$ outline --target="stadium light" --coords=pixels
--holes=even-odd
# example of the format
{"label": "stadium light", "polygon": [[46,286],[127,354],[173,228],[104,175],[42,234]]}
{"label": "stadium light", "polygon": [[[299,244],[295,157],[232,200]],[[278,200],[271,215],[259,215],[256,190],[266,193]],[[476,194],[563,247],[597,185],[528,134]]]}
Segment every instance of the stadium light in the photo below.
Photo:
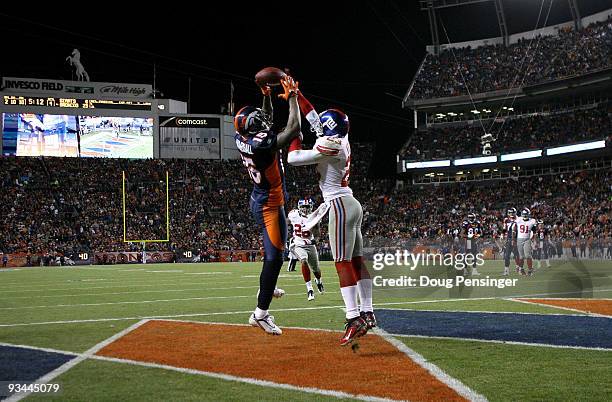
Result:
{"label": "stadium light", "polygon": [[528,151],[522,152],[503,155],[501,155],[501,160],[502,162],[507,161],[511,161],[525,159],[540,157],[542,156],[543,151],[541,150],[536,150],[532,151]]}
{"label": "stadium light", "polygon": [[449,167],[452,161],[448,160],[438,160],[436,161],[414,162],[405,162],[405,169],[418,169],[423,168],[444,167]]}
{"label": "stadium light", "polygon": [[599,141],[595,141],[586,143],[564,146],[549,148],[546,149],[546,155],[550,156],[568,153],[590,150],[595,149],[606,148],[605,140],[601,140]]}
{"label": "stadium light", "polygon": [[454,160],[453,164],[456,166],[470,165],[475,164],[489,163],[493,163],[497,162],[497,156],[488,156],[484,157],[468,158],[458,159]]}

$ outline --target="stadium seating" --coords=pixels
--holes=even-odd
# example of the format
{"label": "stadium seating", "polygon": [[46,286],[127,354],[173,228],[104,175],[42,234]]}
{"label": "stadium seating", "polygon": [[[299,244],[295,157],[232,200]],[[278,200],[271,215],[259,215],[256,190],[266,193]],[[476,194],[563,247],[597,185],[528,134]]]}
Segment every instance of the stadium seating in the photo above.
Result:
{"label": "stadium seating", "polygon": [[409,95],[411,99],[426,99],[468,95],[468,89],[471,94],[526,86],[579,75],[612,67],[612,60],[610,50],[612,46],[612,18],[606,21],[594,23],[579,32],[570,29],[560,30],[558,35],[538,37],[522,40],[507,47],[500,45],[493,45],[442,51],[439,56],[427,55]]}
{"label": "stadium seating", "polygon": [[[5,252],[68,253],[83,251],[127,251],[139,249],[138,243],[123,243],[122,170],[128,178],[126,208],[128,238],[157,239],[166,237],[165,192],[165,171],[170,172],[170,243],[151,243],[148,248],[153,250],[198,249],[219,250],[260,249],[259,233],[248,211],[247,202],[251,187],[240,161],[170,160],[133,160],[77,158],[0,158],[0,180],[3,190],[0,194],[0,250]],[[453,184],[437,188],[397,187],[395,180],[369,179],[366,174],[373,148],[366,145],[355,145],[351,185],[364,207],[364,235],[371,244],[384,244],[404,239],[444,239],[452,241],[453,229],[457,229],[468,212],[476,211],[485,228],[485,236],[490,237],[499,232],[501,220],[507,207],[531,207],[535,217],[543,219],[550,226],[556,239],[598,239],[610,242],[612,224],[609,219],[612,208],[611,187],[612,175],[610,171],[583,172],[568,176],[542,176],[516,181],[488,182],[484,185]],[[287,184],[291,199],[289,205],[294,205],[300,196],[311,196],[320,202],[315,173],[309,168],[288,167]],[[326,248],[326,230],[323,226],[320,246]]]}
{"label": "stadium seating", "polygon": [[486,132],[491,133],[498,138],[493,144],[493,153],[505,153],[575,143],[584,141],[608,138],[612,132],[612,124],[610,116],[612,109],[610,104],[601,104],[597,107],[589,109],[551,113],[533,114],[511,117],[493,122],[489,119],[482,122],[482,127],[478,119],[472,122],[449,126],[441,125],[434,125],[425,131],[420,131],[413,136],[399,154],[409,160],[428,160],[452,157],[475,156],[481,154],[481,136]]}
{"label": "stadium seating", "polygon": [[[166,206],[165,171],[169,172],[170,243],[148,243],[147,250],[202,249],[215,250],[260,249],[260,230],[256,227],[248,209],[248,200],[252,186],[241,161],[173,160],[133,160],[86,158],[0,158],[0,179],[4,189],[0,194],[0,216],[4,217],[0,225],[0,251],[43,254],[58,251],[69,253],[81,251],[134,251],[140,249],[140,243],[123,243],[122,170],[126,176],[126,238],[132,240],[166,239]],[[299,197],[309,196],[320,202],[319,191],[313,167],[287,168],[287,187],[290,197],[288,208],[295,206]],[[356,185],[366,182],[359,172],[367,172],[372,146],[355,144],[352,149],[355,160],[352,177]],[[323,227],[322,239],[327,236]]]}

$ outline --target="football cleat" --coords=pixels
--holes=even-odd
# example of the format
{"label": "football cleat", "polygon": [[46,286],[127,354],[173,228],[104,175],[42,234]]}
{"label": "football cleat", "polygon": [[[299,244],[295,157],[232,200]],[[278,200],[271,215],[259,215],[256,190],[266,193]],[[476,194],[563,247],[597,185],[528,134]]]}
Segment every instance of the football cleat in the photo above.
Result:
{"label": "football cleat", "polygon": [[471,275],[474,276],[480,276],[480,274],[477,270],[476,268],[472,268],[472,270]]}
{"label": "football cleat", "polygon": [[504,276],[508,276],[510,275],[510,271],[508,267],[505,267],[502,275]]}
{"label": "football cleat", "polygon": [[373,312],[361,312],[360,314],[361,318],[363,318],[367,325],[368,329],[372,328],[377,327],[377,321],[375,316]]}
{"label": "football cleat", "polygon": [[524,276],[527,275],[525,270],[522,268],[520,268],[520,272],[519,270],[520,275]]}
{"label": "football cleat", "polygon": [[[273,293],[273,297],[276,298],[280,298],[284,296],[285,295],[285,291],[283,289],[279,288],[275,288]],[[258,289],[257,296],[258,297],[260,293],[260,289]]]}
{"label": "football cleat", "polygon": [[357,338],[362,336],[366,334],[368,329],[368,325],[362,317],[359,316],[354,318],[347,320],[345,326],[345,332],[343,336],[340,340],[340,345],[343,346],[347,345],[353,342]]}
{"label": "football cleat", "polygon": [[323,293],[325,292],[323,283],[322,282],[318,282],[316,283],[318,291],[318,292],[322,294]]}
{"label": "football cleat", "polygon": [[533,276],[534,274],[534,270],[532,269],[528,269],[527,274],[525,275],[529,276]]}
{"label": "football cleat", "polygon": [[308,290],[307,295],[307,300],[310,301],[314,300],[315,299],[314,292],[313,290]]}
{"label": "football cleat", "polygon": [[282,330],[275,324],[273,315],[267,315],[261,319],[257,319],[254,313],[252,313],[249,319],[249,324],[255,327],[259,327],[267,333],[273,335],[282,335]]}

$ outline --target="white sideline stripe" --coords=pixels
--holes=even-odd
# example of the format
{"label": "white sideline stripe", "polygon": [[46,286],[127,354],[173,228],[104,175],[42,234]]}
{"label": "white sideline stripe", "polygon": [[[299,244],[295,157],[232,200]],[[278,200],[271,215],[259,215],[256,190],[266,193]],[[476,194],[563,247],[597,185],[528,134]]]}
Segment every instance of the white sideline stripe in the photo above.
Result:
{"label": "white sideline stripe", "polygon": [[[0,327],[32,326],[37,325],[65,324],[94,322],[119,321],[124,320],[156,319],[186,317],[210,316],[217,315],[250,314],[251,310],[245,311],[221,312],[168,315],[148,316],[125,317],[93,319],[73,320],[36,322],[24,323],[0,324]],[[426,303],[451,302],[477,300],[490,300],[495,299],[506,300],[507,296],[502,297],[475,298],[471,299],[445,299],[417,301],[396,302],[378,303],[373,305],[377,307],[393,305],[423,304]],[[300,307],[296,308],[276,309],[271,311],[275,312],[300,311],[327,309],[344,308],[344,305],[338,305],[334,306]],[[511,296],[519,298],[539,296],[543,294]],[[571,294],[580,293],[580,290],[575,292],[555,293],[556,294]],[[609,291],[612,289],[603,289],[599,291]],[[598,290],[592,290],[593,293]]]}
{"label": "white sideline stripe", "polygon": [[129,272],[142,271],[146,270],[144,268],[140,268],[139,269],[135,269],[119,270],[116,271],[120,272]]}
{"label": "white sideline stripe", "polygon": [[80,281],[85,282],[102,281],[106,281],[109,279],[105,278],[99,278],[95,279],[83,279]]}
{"label": "white sideline stripe", "polygon": [[[530,305],[534,305],[550,307],[574,312],[578,312],[588,316],[598,317],[612,319],[612,315],[608,315],[591,312],[584,310],[576,309],[568,307],[552,305],[544,303],[534,302],[512,298],[510,300],[519,303]],[[554,299],[557,300],[610,300],[608,299]]]}
{"label": "white sideline stripe", "polygon": [[[112,305],[135,304],[142,304],[159,303],[179,301],[211,300],[222,299],[247,298],[254,298],[256,295],[233,295],[231,296],[217,296],[199,297],[187,298],[165,299],[160,299],[136,301],[107,302],[99,303],[71,304],[46,305],[32,306],[6,307],[0,307],[0,310],[17,310],[26,309],[47,308],[70,307],[84,307],[99,306]],[[285,294],[285,296],[295,296],[304,295],[304,293],[298,293],[294,294]]]}
{"label": "white sideline stripe", "polygon": [[[149,320],[144,319],[136,323],[108,338],[100,342],[76,357],[41,377],[34,382],[38,384],[45,384],[50,382],[54,379],[72,368],[76,365],[90,357],[109,344],[142,325]],[[4,400],[7,402],[16,402],[30,395],[29,391],[24,393],[15,394]]]}
{"label": "white sideline stripe", "polygon": [[[40,295],[20,296],[16,296],[8,298],[0,298],[0,301],[5,300],[10,301],[16,299],[46,298],[76,297],[85,296],[112,295],[132,294],[151,293],[181,292],[194,291],[226,290],[243,289],[258,289],[260,286],[239,286],[237,287],[230,287],[208,288],[203,287],[184,289],[151,290],[147,290],[128,292],[112,292],[90,293],[73,294],[53,295]],[[297,287],[304,287],[304,283],[292,285],[288,284],[282,284],[282,288]],[[78,290],[77,288],[72,290]]]}
{"label": "white sideline stripe", "polygon": [[232,272],[198,272],[190,273],[192,272],[188,272],[184,274],[187,275],[230,275],[234,273]]}
{"label": "white sideline stripe", "polygon": [[379,328],[374,328],[373,331],[399,350],[405,354],[413,361],[426,370],[440,381],[458,393],[458,394],[471,401],[487,401],[486,397],[477,393],[455,378],[450,376],[437,366],[432,363],[427,361],[424,357],[387,333],[383,330]]}
{"label": "white sideline stripe", "polygon": [[567,345],[559,345],[540,343],[535,343],[516,341],[509,341],[485,339],[467,338],[462,337],[440,336],[419,335],[407,334],[388,334],[395,337],[410,338],[437,339],[446,340],[455,340],[475,342],[504,344],[524,346],[545,347],[563,349],[571,349],[588,350],[599,351],[612,352],[612,348],[591,347]]}

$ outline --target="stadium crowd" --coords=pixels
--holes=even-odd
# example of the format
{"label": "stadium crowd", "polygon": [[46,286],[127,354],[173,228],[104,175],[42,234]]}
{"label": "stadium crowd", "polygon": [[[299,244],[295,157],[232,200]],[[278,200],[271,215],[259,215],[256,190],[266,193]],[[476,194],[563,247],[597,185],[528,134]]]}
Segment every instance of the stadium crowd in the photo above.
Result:
{"label": "stadium crowd", "polygon": [[443,51],[437,56],[428,54],[415,80],[410,95],[411,99],[423,99],[458,96],[484,92],[520,87],[583,74],[612,67],[612,17],[607,20],[591,24],[579,31],[568,28],[559,30],[558,35],[548,36],[537,36],[532,39],[523,39],[506,47],[502,45],[488,45],[475,48],[449,49]]}
{"label": "stadium crowd", "polygon": [[612,132],[612,105],[604,104],[595,108],[558,113],[553,115],[547,114],[537,114],[513,117],[493,122],[489,120],[483,121],[474,121],[470,124],[463,123],[459,125],[433,126],[424,131],[419,131],[411,138],[400,152],[401,156],[413,160],[427,160],[451,157],[468,156],[477,156],[482,152],[481,136],[486,132],[491,134],[497,139],[492,145],[493,153],[503,153],[533,149],[541,149],[545,147],[591,140],[608,138]]}
{"label": "stadium crowd", "polygon": [[[241,161],[170,160],[131,160],[80,158],[0,158],[0,217],[0,250],[6,253],[23,252],[39,255],[102,251],[139,251],[140,243],[124,243],[122,171],[126,174],[126,238],[131,239],[166,239],[166,209],[165,172],[169,171],[170,242],[147,244],[147,250],[258,250],[260,246],[259,232],[247,207],[251,186]],[[387,245],[402,239],[431,240],[454,237],[467,213],[476,211],[489,237],[499,234],[501,222],[507,207],[531,207],[535,217],[543,219],[555,235],[567,239],[598,239],[609,242],[612,234],[612,175],[610,171],[584,172],[568,176],[544,176],[514,181],[489,182],[485,185],[456,184],[437,187],[401,187],[393,180],[369,179],[367,173],[373,148],[366,145],[354,145],[351,174],[351,186],[364,207],[364,236],[374,244]],[[321,202],[313,167],[288,167],[287,172],[287,187],[290,197],[288,209],[295,206],[299,197],[309,196]],[[328,250],[326,227],[322,225],[319,247]]]}
{"label": "stadium crowd", "polygon": [[609,170],[585,171],[570,175],[551,175],[502,181],[475,183],[477,184],[459,183],[434,187],[430,186],[403,188],[395,186],[393,182],[373,183],[365,195],[366,225],[368,238],[375,243],[386,245],[405,239],[451,239],[457,235],[463,221],[468,213],[475,213],[483,226],[483,237],[493,238],[501,234],[503,220],[509,207],[515,207],[519,212],[525,207],[530,208],[534,218],[543,220],[553,236],[565,239],[605,239],[609,242],[612,235],[612,174]]}

